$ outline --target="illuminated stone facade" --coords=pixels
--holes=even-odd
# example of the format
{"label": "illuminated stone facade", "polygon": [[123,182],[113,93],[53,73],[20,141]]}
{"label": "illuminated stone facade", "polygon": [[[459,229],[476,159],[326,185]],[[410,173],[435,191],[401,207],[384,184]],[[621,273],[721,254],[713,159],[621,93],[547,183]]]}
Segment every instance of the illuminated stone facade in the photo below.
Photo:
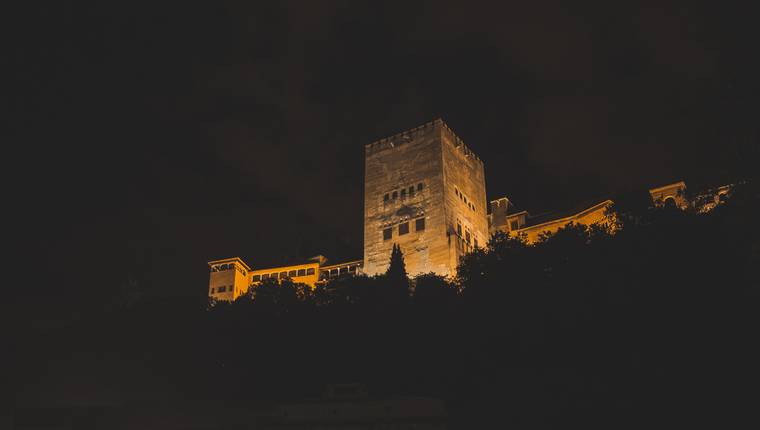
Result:
{"label": "illuminated stone facade", "polygon": [[[587,225],[605,225],[614,231],[616,227],[615,214],[608,210],[613,206],[613,200],[607,199],[584,205],[567,211],[537,216],[532,216],[526,211],[517,210],[506,196],[490,202],[491,211],[488,216],[489,232],[493,234],[498,231],[524,238],[529,245],[538,242],[543,235],[556,233],[559,229],[572,223]],[[708,212],[724,201],[729,196],[732,189],[731,184],[709,189],[690,197],[688,196],[685,182],[681,181],[648,190],[653,206],[658,207],[669,205],[685,210],[691,208],[701,213]]]}
{"label": "illuminated stone facade", "polygon": [[526,211],[509,212],[510,204],[507,197],[491,201],[491,212],[489,216],[489,229],[491,234],[500,231],[513,235],[521,236],[530,244],[536,243],[543,235],[556,233],[561,228],[571,223],[588,225],[599,224],[614,226],[614,216],[608,213],[608,209],[613,205],[612,200],[604,200],[597,203],[561,213],[551,214],[547,216],[533,217]]}
{"label": "illuminated stone facade", "polygon": [[441,119],[366,145],[365,150],[364,213],[364,272],[369,275],[384,273],[387,269],[393,244],[398,244],[403,252],[407,271],[411,275],[432,272],[445,276],[454,275],[460,257],[475,247],[485,244],[489,237],[483,162],[463,143]]}
{"label": "illuminated stone facade", "polygon": [[288,279],[296,283],[303,283],[313,288],[319,283],[345,276],[351,276],[361,272],[363,264],[361,260],[344,262],[339,264],[328,265],[326,259],[322,256],[316,256],[304,262],[261,269],[252,269],[241,259],[236,257],[212,261],[208,262],[210,273],[208,292],[208,296],[216,300],[232,301],[247,293],[251,286],[268,280],[281,280]]}
{"label": "illuminated stone facade", "polygon": [[[445,276],[454,276],[461,256],[486,244],[491,235],[498,231],[521,236],[529,243],[535,243],[545,234],[552,234],[571,223],[590,225],[604,223],[614,228],[614,220],[608,212],[613,200],[600,200],[559,213],[532,216],[526,211],[517,210],[511,201],[505,197],[493,200],[487,205],[483,163],[441,119],[365,145],[364,216],[364,244],[363,259],[330,265],[320,256],[294,264],[262,269],[252,269],[239,258],[210,261],[209,297],[219,300],[232,300],[246,293],[251,285],[270,279],[287,279],[313,287],[336,277],[351,276],[361,272],[370,275],[383,274],[387,269],[393,244],[398,244],[402,250],[409,276],[432,272]],[[682,209],[693,208],[700,212],[708,211],[723,201],[730,192],[731,186],[724,186],[706,191],[688,200],[684,181],[648,190],[655,206],[673,204]]]}
{"label": "illuminated stone facade", "polygon": [[237,257],[233,257],[209,262],[210,273],[209,284],[209,296],[219,300],[234,300],[247,291],[250,285],[250,267],[241,259]]}
{"label": "illuminated stone facade", "polygon": [[649,190],[649,193],[655,205],[659,206],[663,205],[672,204],[682,209],[688,208],[689,204],[686,195],[686,184],[682,181],[680,181],[675,183],[655,188]]}

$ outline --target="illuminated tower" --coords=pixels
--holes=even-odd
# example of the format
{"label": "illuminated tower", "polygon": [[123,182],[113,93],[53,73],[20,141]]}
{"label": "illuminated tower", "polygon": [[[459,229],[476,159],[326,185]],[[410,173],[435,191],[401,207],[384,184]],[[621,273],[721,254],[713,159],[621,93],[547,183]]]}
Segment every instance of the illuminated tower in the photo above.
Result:
{"label": "illuminated tower", "polygon": [[442,275],[455,275],[460,256],[476,247],[485,245],[489,237],[483,163],[441,119],[366,145],[365,150],[364,257],[364,272],[370,275],[386,272],[393,243],[399,244],[404,255],[407,270],[410,275],[432,272]]}
{"label": "illuminated tower", "polygon": [[209,297],[219,300],[225,300],[230,301],[235,299],[241,295],[246,293],[250,285],[249,274],[251,270],[247,264],[237,257],[207,262],[210,268],[209,289]]}

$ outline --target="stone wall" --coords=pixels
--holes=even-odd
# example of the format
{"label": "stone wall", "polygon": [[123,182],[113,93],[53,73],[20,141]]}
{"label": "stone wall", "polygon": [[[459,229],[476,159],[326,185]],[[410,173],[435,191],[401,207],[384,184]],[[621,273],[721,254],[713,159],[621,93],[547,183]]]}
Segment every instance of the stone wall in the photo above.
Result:
{"label": "stone wall", "polygon": [[450,242],[449,267],[450,274],[454,275],[461,256],[479,246],[485,246],[489,238],[484,170],[483,162],[454,134],[452,130],[443,124],[442,131],[442,148],[444,163],[444,208],[446,215],[448,242]]}
{"label": "stone wall", "polygon": [[[364,272],[370,275],[383,273],[387,268],[393,243],[399,244],[404,254],[407,270],[410,275],[433,272],[443,275],[454,275],[459,257],[465,248],[457,233],[457,222],[462,225],[462,238],[466,231],[470,232],[470,248],[476,239],[481,246],[487,242],[488,234],[483,164],[440,119],[416,128],[365,146]],[[424,220],[424,230],[417,230],[418,220]],[[390,229],[390,236],[383,234]]]}

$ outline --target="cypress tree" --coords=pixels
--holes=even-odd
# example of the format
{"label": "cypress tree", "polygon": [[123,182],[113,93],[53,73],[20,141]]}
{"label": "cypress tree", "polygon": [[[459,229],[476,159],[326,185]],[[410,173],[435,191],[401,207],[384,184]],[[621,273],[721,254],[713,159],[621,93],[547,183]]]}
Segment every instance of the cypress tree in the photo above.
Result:
{"label": "cypress tree", "polygon": [[408,282],[408,278],[407,273],[405,268],[405,264],[402,252],[399,245],[395,244],[394,245],[391,253],[389,266],[386,275],[389,280],[396,281],[401,281]]}

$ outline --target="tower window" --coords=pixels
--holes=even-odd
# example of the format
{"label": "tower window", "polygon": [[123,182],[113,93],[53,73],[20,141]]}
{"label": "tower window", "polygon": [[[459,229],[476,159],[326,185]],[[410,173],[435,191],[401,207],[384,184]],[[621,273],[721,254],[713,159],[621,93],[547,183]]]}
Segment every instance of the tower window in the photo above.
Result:
{"label": "tower window", "polygon": [[457,188],[455,188],[455,195],[459,196],[459,192]]}
{"label": "tower window", "polygon": [[471,236],[469,231],[465,231],[465,239],[468,245],[469,243],[470,245]]}
{"label": "tower window", "polygon": [[386,201],[388,201],[390,198],[390,196],[387,192],[384,196],[383,200]]}
{"label": "tower window", "polygon": [[297,276],[306,276],[306,269],[299,269],[297,273]]}
{"label": "tower window", "polygon": [[415,230],[417,231],[421,231],[425,229],[425,218],[420,218],[415,221]]}
{"label": "tower window", "polygon": [[399,224],[399,228],[398,226],[399,231],[398,235],[404,235],[409,233],[409,223],[407,222],[406,222]]}
{"label": "tower window", "polygon": [[387,228],[383,230],[383,240],[390,240],[392,237],[392,228]]}
{"label": "tower window", "polygon": [[462,235],[462,228],[461,224],[458,223],[457,226],[457,235],[461,237]]}
{"label": "tower window", "polygon": [[423,187],[423,183],[418,183],[417,186],[417,191],[422,191]]}
{"label": "tower window", "polygon": [[396,199],[398,196],[398,195],[397,191],[393,191],[392,194],[392,199]]}
{"label": "tower window", "polygon": [[410,186],[409,189],[409,194],[410,196],[414,195],[414,186]]}
{"label": "tower window", "polygon": [[478,242],[477,238],[474,238],[474,247],[476,248],[480,247],[478,246]]}
{"label": "tower window", "polygon": [[407,191],[405,187],[404,189],[401,190],[401,197],[402,199],[406,198]]}
{"label": "tower window", "polygon": [[313,267],[311,268],[306,269],[306,274],[309,275],[313,275],[315,274],[315,270]]}
{"label": "tower window", "polygon": [[466,197],[464,197],[464,201],[466,205],[468,202]]}

